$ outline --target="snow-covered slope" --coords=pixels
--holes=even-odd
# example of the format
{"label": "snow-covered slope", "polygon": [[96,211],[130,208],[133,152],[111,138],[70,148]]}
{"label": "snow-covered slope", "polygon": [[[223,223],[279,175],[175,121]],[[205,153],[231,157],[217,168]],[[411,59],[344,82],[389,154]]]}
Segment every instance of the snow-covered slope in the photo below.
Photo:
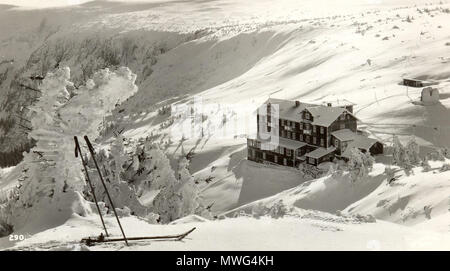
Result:
{"label": "snow-covered slope", "polygon": [[407,225],[415,225],[423,223],[430,223],[429,220],[441,220],[443,228],[446,226],[445,232],[450,231],[450,219],[445,222],[445,216],[447,219],[450,209],[450,171],[443,172],[439,172],[440,167],[440,163],[436,163],[434,169],[429,172],[421,172],[422,168],[416,168],[411,176],[405,176],[404,172],[399,172],[399,179],[389,185],[386,182],[379,186],[370,194],[347,207],[344,212],[350,213],[371,214],[380,219]]}
{"label": "snow-covered slope", "polygon": [[379,220],[410,226],[414,228],[448,234],[450,230],[450,220],[448,220],[450,211],[450,198],[449,171],[439,172],[444,162],[434,161],[432,165],[432,170],[424,173],[421,167],[415,167],[410,174],[406,174],[403,170],[397,169],[395,175],[397,179],[389,184],[389,179],[384,172],[384,165],[376,164],[374,169],[369,176],[354,182],[349,178],[348,174],[333,176],[329,175],[321,178],[306,182],[296,187],[287,190],[270,197],[258,200],[224,213],[228,217],[232,217],[243,212],[247,214],[255,214],[260,206],[270,208],[281,201],[285,206],[319,211],[336,214],[340,217],[371,216]]}
{"label": "snow-covered slope", "polygon": [[[110,243],[88,247],[79,244],[81,239],[98,233],[101,225],[96,216],[82,217],[75,215],[63,225],[40,233],[33,236],[27,236],[27,240],[15,243],[9,242],[4,238],[0,240],[0,247],[16,250],[363,250],[448,250],[450,246],[450,236],[425,230],[419,230],[387,222],[379,221],[375,223],[369,223],[350,218],[345,219],[321,213],[304,213],[278,219],[264,217],[257,219],[250,217],[242,217],[211,221],[194,221],[171,225],[150,225],[146,222],[133,217],[123,217],[121,220],[128,236],[152,236],[182,233],[196,226],[196,230],[182,242],[140,241],[131,241],[129,248],[122,242]],[[106,222],[108,227],[114,236],[120,236],[120,231],[112,217],[107,217]]]}

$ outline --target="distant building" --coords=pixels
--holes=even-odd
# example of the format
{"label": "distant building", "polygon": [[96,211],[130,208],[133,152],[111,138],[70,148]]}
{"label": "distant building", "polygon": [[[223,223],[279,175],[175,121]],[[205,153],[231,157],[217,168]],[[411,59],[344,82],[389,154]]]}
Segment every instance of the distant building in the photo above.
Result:
{"label": "distant building", "polygon": [[403,85],[413,87],[417,87],[417,88],[421,87],[425,87],[433,84],[432,82],[424,80],[422,80],[414,78],[404,78],[403,81]]}
{"label": "distant building", "polygon": [[439,102],[439,90],[435,88],[429,87],[427,87],[423,89],[421,93],[421,101],[425,104],[435,104]]}
{"label": "distant building", "polygon": [[[346,105],[332,106],[332,104],[320,105],[270,98],[258,109],[257,120],[258,133],[256,138],[248,138],[247,142],[248,150],[248,159],[253,161],[273,163],[286,166],[295,167],[304,162],[310,165],[316,166],[323,162],[332,161],[336,158],[346,159],[346,151],[353,146],[364,152],[368,151],[372,154],[378,154],[383,152],[383,145],[376,140],[357,134],[357,119],[353,114],[353,105]],[[271,142],[261,138],[267,138],[269,134],[276,139]]]}

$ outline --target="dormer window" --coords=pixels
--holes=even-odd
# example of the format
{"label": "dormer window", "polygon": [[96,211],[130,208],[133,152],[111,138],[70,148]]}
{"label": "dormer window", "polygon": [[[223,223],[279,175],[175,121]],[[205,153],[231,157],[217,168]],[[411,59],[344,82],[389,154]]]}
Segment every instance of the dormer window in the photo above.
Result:
{"label": "dormer window", "polygon": [[305,119],[309,120],[310,118],[310,114],[307,112],[305,112]]}

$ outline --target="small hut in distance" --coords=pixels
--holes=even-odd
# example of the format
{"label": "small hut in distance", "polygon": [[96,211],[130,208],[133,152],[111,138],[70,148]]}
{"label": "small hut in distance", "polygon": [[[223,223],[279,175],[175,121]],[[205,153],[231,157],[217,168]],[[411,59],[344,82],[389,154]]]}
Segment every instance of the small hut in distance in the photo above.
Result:
{"label": "small hut in distance", "polygon": [[403,78],[403,82],[402,82],[404,86],[415,87],[417,87],[416,88],[429,86],[434,84],[433,82],[425,80],[423,80],[415,78]]}

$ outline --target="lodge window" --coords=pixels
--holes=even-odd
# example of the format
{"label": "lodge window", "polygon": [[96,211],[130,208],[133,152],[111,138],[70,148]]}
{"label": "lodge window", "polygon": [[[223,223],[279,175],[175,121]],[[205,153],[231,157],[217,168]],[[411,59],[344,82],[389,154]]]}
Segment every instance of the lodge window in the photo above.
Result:
{"label": "lodge window", "polygon": [[301,141],[305,140],[303,138],[303,136],[304,135],[300,134],[300,141]]}
{"label": "lodge window", "polygon": [[316,133],[316,126],[314,125],[312,125],[313,132]]}
{"label": "lodge window", "polygon": [[324,127],[320,127],[320,133],[323,134],[324,134]]}
{"label": "lodge window", "polygon": [[267,153],[263,152],[263,157],[264,161],[266,158],[266,154]]}
{"label": "lodge window", "polygon": [[313,136],[313,144],[316,144],[316,138],[317,137]]}
{"label": "lodge window", "polygon": [[287,161],[285,157],[283,160],[283,165],[286,166],[287,165]]}
{"label": "lodge window", "polygon": [[340,120],[345,120],[345,115],[343,113],[340,117]]}
{"label": "lodge window", "polygon": [[309,160],[310,165],[311,164],[315,164],[315,159],[310,157]]}
{"label": "lodge window", "polygon": [[340,125],[340,129],[345,129],[345,123],[341,123]]}
{"label": "lodge window", "polygon": [[304,123],[300,123],[300,130],[303,130],[304,129],[303,124]]}
{"label": "lodge window", "polygon": [[276,154],[274,157],[274,162],[277,163],[278,163],[278,157]]}
{"label": "lodge window", "polygon": [[282,130],[281,135],[282,137],[286,137],[286,131]]}
{"label": "lodge window", "polygon": [[292,139],[296,140],[296,133],[293,132],[292,135]]}
{"label": "lodge window", "polygon": [[320,144],[323,148],[324,146],[324,140],[322,137],[320,140]]}
{"label": "lodge window", "polygon": [[307,135],[306,138],[306,142],[309,143],[310,143],[310,136]]}
{"label": "lodge window", "polygon": [[287,156],[291,156],[291,150],[290,149],[286,149],[286,154]]}
{"label": "lodge window", "polygon": [[305,114],[305,119],[309,120],[310,119],[310,115],[307,111]]}
{"label": "lodge window", "polygon": [[284,154],[284,148],[282,147],[280,147],[280,154]]}

